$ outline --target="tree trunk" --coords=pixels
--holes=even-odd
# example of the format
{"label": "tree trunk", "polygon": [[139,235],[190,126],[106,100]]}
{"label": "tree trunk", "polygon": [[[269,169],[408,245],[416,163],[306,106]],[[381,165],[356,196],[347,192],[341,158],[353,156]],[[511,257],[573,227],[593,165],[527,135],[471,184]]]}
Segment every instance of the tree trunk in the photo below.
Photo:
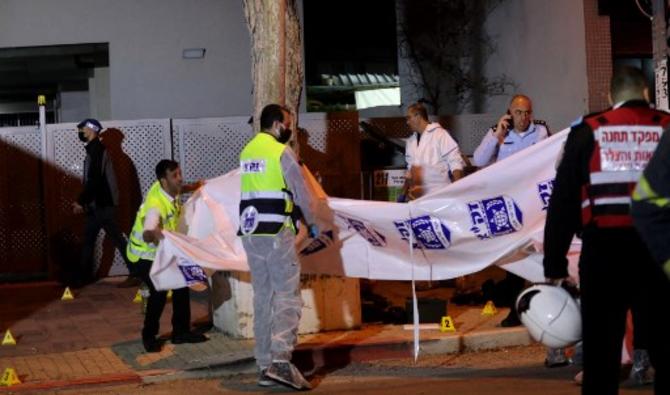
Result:
{"label": "tree trunk", "polygon": [[[253,88],[254,118],[254,130],[259,130],[259,121],[262,108],[268,104],[275,103],[286,106],[294,115],[292,129],[296,130],[298,111],[303,82],[302,49],[299,18],[297,8],[296,0],[244,0],[245,14],[251,37],[252,48],[251,55]],[[291,145],[295,147],[297,134],[293,132]]]}

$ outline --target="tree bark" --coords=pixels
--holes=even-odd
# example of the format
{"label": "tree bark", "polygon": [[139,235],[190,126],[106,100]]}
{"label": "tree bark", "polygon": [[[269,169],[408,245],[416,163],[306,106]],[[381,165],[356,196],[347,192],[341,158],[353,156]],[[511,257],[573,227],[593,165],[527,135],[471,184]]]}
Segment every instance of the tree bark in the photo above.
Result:
{"label": "tree bark", "polygon": [[[302,44],[300,30],[300,24],[296,0],[244,0],[245,15],[251,38],[251,54],[252,66],[254,130],[259,130],[259,124],[260,114],[264,106],[273,103],[285,106],[294,114],[292,128],[296,132],[297,118],[303,80]],[[293,132],[291,145],[295,147],[297,133]]]}

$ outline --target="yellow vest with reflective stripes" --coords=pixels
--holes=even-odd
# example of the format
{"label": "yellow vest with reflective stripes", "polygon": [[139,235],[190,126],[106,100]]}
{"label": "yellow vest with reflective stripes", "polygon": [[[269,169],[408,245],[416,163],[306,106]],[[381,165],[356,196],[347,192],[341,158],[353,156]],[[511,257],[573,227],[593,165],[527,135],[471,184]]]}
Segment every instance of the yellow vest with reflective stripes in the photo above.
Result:
{"label": "yellow vest with reflective stripes", "polygon": [[275,137],[265,132],[259,132],[245,147],[240,156],[241,181],[240,222],[239,235],[260,235],[271,236],[276,234],[286,227],[296,231],[291,218],[294,203],[291,195],[286,186],[280,160],[286,146],[276,141]]}
{"label": "yellow vest with reflective stripes", "polygon": [[157,245],[145,242],[143,238],[144,226],[144,222],[147,212],[153,208],[159,211],[162,229],[172,231],[176,230],[178,223],[180,207],[178,203],[178,197],[172,203],[162,190],[160,183],[157,180],[150,188],[144,201],[139,209],[130,235],[126,253],[128,259],[132,262],[136,262],[141,259],[150,260],[154,260]]}

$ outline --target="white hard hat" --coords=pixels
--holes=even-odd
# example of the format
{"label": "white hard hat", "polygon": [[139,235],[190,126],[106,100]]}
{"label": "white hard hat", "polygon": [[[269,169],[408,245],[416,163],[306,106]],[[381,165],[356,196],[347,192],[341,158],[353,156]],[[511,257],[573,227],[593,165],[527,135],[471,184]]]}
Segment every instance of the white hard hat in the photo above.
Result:
{"label": "white hard hat", "polygon": [[581,340],[582,332],[582,324],[580,307],[577,301],[563,287],[545,284],[538,284],[530,287],[521,293],[517,299],[516,306],[520,321],[524,324],[533,338],[537,341],[551,348],[560,348],[572,345]]}

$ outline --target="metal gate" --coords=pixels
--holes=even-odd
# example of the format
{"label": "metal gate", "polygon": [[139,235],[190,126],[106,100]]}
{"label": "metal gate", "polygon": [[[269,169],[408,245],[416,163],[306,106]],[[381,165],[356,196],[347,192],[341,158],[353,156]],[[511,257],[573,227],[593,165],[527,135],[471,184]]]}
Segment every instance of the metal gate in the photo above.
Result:
{"label": "metal gate", "polygon": [[[76,133],[76,123],[48,125],[44,136],[35,127],[15,128],[0,128],[0,280],[46,277],[56,278],[61,272],[79,262],[79,247],[83,234],[83,217],[72,214],[71,205],[81,190],[81,178],[85,150]],[[127,235],[144,194],[155,180],[154,168],[159,159],[172,158],[180,162],[185,180],[191,181],[219,176],[237,167],[240,151],[254,134],[247,117],[195,119],[158,119],[127,121],[102,121],[105,130],[101,137],[113,160],[120,188],[119,226]],[[357,198],[361,197],[360,136],[358,112],[325,114],[321,113],[300,114],[298,136],[301,158],[320,179],[325,190],[331,196]],[[490,119],[480,116],[462,116],[454,122],[465,152],[473,150]],[[126,273],[121,257],[104,237],[99,237],[96,262],[100,262],[99,275]],[[387,137],[404,137],[409,134],[403,118],[369,119],[382,130]]]}
{"label": "metal gate", "polygon": [[42,157],[43,153],[43,140],[40,131],[34,127],[0,128],[0,280],[46,278],[48,274],[47,253],[47,237],[45,215]]}
{"label": "metal gate", "polygon": [[229,117],[225,118],[174,119],[172,123],[174,132],[173,137],[175,158],[180,164],[184,179],[191,182],[200,179],[213,178],[225,174],[239,166],[239,154],[245,145],[253,135],[253,131],[247,117]]}
{"label": "metal gate", "polygon": [[325,192],[331,196],[359,199],[361,195],[360,180],[360,135],[358,123],[358,112],[343,112],[339,113],[318,113],[300,114],[300,127],[298,137],[301,157],[313,173],[320,179]]}
{"label": "metal gate", "polygon": [[[46,203],[51,265],[55,274],[79,261],[78,251],[82,240],[83,224],[83,217],[72,214],[71,205],[81,191],[81,182],[83,163],[85,155],[84,145],[78,140],[75,123],[47,125],[45,172]],[[142,201],[143,194],[155,180],[154,168],[159,159],[172,158],[172,149],[169,119],[155,119],[132,121],[107,121],[102,123],[105,129],[101,136],[114,165],[119,187],[119,205],[117,216],[119,226],[126,235],[131,227],[136,212]],[[122,258],[105,238],[102,231],[96,250],[96,262],[100,262],[99,273],[112,275],[126,273]]]}

